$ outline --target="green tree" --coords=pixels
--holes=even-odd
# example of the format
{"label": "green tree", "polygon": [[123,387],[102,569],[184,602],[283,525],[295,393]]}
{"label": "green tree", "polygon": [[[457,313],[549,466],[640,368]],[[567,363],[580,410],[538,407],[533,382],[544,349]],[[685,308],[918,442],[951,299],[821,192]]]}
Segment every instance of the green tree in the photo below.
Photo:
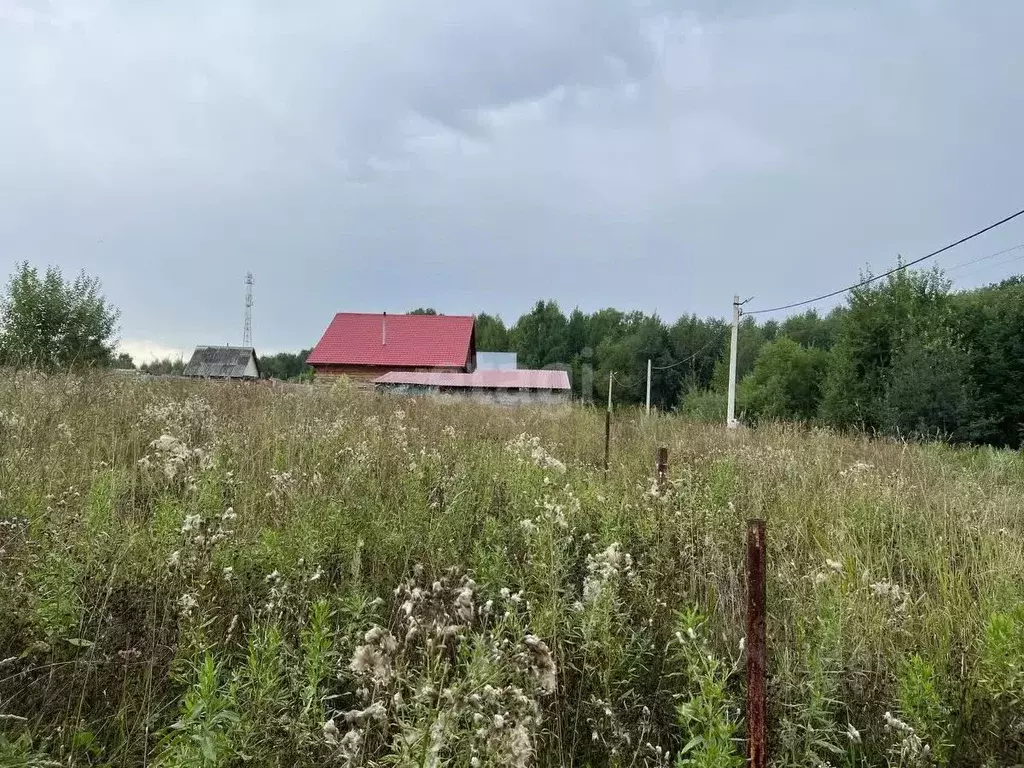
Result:
{"label": "green tree", "polygon": [[969,438],[976,406],[975,388],[970,378],[968,356],[941,327],[934,332],[920,332],[905,339],[894,356],[888,374],[880,422],[883,429],[912,437],[948,438],[959,440]]}
{"label": "green tree", "polygon": [[821,413],[826,422],[837,427],[859,426],[870,429],[885,429],[889,412],[884,405],[889,381],[889,370],[902,345],[924,330],[949,327],[952,320],[949,283],[938,270],[921,271],[905,270],[891,275],[884,280],[851,291],[847,311],[842,314],[826,380]]}
{"label": "green tree", "polygon": [[592,319],[577,307],[570,313],[567,323],[565,337],[565,346],[571,368],[570,377],[574,395],[578,396],[586,402],[592,402],[595,394],[593,389],[594,379],[593,371],[594,359],[594,349],[591,345],[590,328]]}
{"label": "green tree", "polygon": [[780,334],[788,337],[797,343],[805,347],[812,347],[820,349],[831,349],[834,343],[840,317],[843,312],[842,308],[837,308],[824,317],[819,316],[817,312],[813,309],[801,314],[792,316],[783,321],[779,329]]}
{"label": "green tree", "polygon": [[142,364],[139,368],[142,372],[153,375],[180,375],[184,370],[186,364],[184,360],[180,358],[174,359],[169,357],[155,360]]}
{"label": "green tree", "polygon": [[601,348],[607,355],[614,344],[626,331],[625,315],[619,310],[608,308],[598,310],[589,315],[576,307],[568,318],[565,336],[565,350],[570,359],[574,391],[586,401],[602,400],[606,397],[607,375],[607,365],[603,372],[599,371]]}
{"label": "green tree", "polygon": [[976,402],[971,422],[966,431],[971,440],[1016,448],[1021,447],[1024,435],[1024,353],[1024,281],[1018,277],[993,286],[959,295],[955,299],[956,324],[966,355],[971,377],[975,387]]}
{"label": "green tree", "polygon": [[261,371],[265,376],[282,380],[296,380],[313,370],[305,363],[312,350],[305,349],[295,353],[281,353],[260,357],[260,365]]}
{"label": "green tree", "polygon": [[439,314],[435,309],[431,308],[417,308],[412,310],[407,314],[412,315],[437,315]]}
{"label": "green tree", "polygon": [[679,378],[678,388],[682,396],[691,391],[701,391],[709,389],[712,385],[717,362],[727,356],[729,339],[729,326],[721,319],[701,319],[694,315],[681,317],[669,330],[669,336],[673,358],[681,362],[674,370]]}
{"label": "green tree", "polygon": [[574,359],[582,354],[585,349],[593,351],[590,335],[590,317],[577,307],[569,314],[566,331],[566,348],[569,355]]}
{"label": "green tree", "polygon": [[756,419],[809,421],[814,418],[818,409],[825,372],[827,367],[828,353],[821,349],[804,347],[784,335],[762,347],[751,373],[739,383],[738,400],[740,410]]}
{"label": "green tree", "polygon": [[121,351],[111,362],[111,366],[118,369],[135,369],[136,367],[134,362],[130,354]]}
{"label": "green tree", "polygon": [[510,332],[510,339],[515,350],[518,354],[520,367],[538,369],[551,364],[567,362],[566,343],[567,320],[555,301],[538,301],[532,310],[520,318]]}
{"label": "green tree", "polygon": [[769,320],[760,326],[760,335],[763,343],[765,344],[775,340],[780,332],[780,326],[777,320]]}
{"label": "green tree", "polygon": [[510,342],[508,330],[500,316],[481,313],[475,318],[475,327],[476,343],[478,351],[506,352],[510,350]]}
{"label": "green tree", "polygon": [[50,266],[42,277],[36,268],[25,262],[17,267],[0,302],[0,364],[12,366],[27,366],[53,370],[109,365],[113,358],[119,311],[107,302],[101,293],[99,281],[83,272],[72,281],[66,281],[58,268]]}
{"label": "green tree", "polygon": [[652,373],[652,404],[661,409],[669,409],[677,400],[676,376],[670,367],[673,363],[667,329],[657,316],[646,316],[639,313],[632,313],[625,318],[623,334],[614,336],[606,336],[597,349],[598,367],[596,385],[604,392],[610,372],[615,372],[613,395],[619,403],[639,404],[644,402],[646,395],[646,373],[647,359],[651,360],[655,369]]}
{"label": "green tree", "polygon": [[601,343],[609,339],[617,339],[627,331],[625,313],[612,308],[605,308],[596,311],[588,317],[586,335],[586,346],[596,350]]}

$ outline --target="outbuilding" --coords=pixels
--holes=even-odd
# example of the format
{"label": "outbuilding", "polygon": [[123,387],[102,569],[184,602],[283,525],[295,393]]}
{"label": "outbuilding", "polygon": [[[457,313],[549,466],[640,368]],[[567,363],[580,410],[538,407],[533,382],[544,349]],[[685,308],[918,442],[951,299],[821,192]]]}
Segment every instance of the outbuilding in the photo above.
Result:
{"label": "outbuilding", "polygon": [[563,370],[478,370],[472,373],[408,372],[392,372],[383,375],[372,381],[376,390],[408,395],[445,395],[478,401],[507,405],[541,404],[550,405],[569,402],[571,398],[571,388],[568,373]]}
{"label": "outbuilding", "polygon": [[261,374],[257,355],[255,349],[248,347],[214,346],[199,346],[195,350],[189,362],[182,371],[183,376],[193,378],[229,380],[259,380]]}

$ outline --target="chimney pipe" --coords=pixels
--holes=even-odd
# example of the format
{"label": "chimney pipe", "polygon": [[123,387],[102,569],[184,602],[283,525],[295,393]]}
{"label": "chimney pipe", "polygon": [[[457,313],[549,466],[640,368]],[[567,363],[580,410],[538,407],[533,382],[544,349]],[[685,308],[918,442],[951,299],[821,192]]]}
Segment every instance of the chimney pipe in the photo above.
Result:
{"label": "chimney pipe", "polygon": [[386,311],[383,313],[382,328],[382,346],[386,345],[387,318]]}

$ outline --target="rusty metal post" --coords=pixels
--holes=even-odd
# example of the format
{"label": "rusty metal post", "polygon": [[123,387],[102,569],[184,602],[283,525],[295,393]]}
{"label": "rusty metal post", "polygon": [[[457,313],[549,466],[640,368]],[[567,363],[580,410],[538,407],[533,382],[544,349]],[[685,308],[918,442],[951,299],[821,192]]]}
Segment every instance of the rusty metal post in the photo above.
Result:
{"label": "rusty metal post", "polygon": [[660,447],[657,452],[656,465],[657,488],[659,493],[664,493],[667,486],[668,458],[668,451],[667,447]]}
{"label": "rusty metal post", "polygon": [[610,448],[610,434],[612,407],[612,385],[614,373],[610,372],[609,376],[608,391],[608,396],[605,425],[604,467],[605,474],[609,471]]}
{"label": "rusty metal post", "polygon": [[765,690],[766,668],[766,588],[765,577],[766,543],[765,521],[758,519],[748,520],[747,533],[747,564],[746,573],[748,605],[747,648],[747,674],[748,678],[747,707],[748,763],[751,768],[763,768],[767,765],[766,748],[766,695]]}

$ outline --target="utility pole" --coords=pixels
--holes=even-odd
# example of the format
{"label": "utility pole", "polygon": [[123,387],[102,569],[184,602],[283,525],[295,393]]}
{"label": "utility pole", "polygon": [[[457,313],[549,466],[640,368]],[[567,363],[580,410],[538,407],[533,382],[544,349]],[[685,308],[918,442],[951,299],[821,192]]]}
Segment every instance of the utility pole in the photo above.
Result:
{"label": "utility pole", "polygon": [[651,408],[651,388],[652,366],[652,360],[648,358],[647,365],[647,376],[646,399],[646,413],[649,417]]}
{"label": "utility pole", "polygon": [[738,329],[740,314],[740,303],[738,295],[734,295],[733,308],[733,318],[731,336],[727,413],[727,428],[735,428],[739,425],[735,418],[735,408],[736,386]]}

